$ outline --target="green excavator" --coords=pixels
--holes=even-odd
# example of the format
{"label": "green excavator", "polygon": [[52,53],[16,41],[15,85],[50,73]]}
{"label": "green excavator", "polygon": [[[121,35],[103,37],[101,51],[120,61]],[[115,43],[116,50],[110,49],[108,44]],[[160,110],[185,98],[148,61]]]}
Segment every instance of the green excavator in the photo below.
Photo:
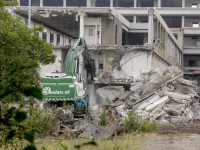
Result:
{"label": "green excavator", "polygon": [[85,70],[86,70],[86,76],[88,80],[93,80],[93,77],[95,77],[95,66],[94,62],[91,58],[87,48],[86,42],[85,42],[84,38],[81,38],[76,41],[74,46],[68,51],[66,58],[66,63],[65,73],[50,73],[46,74],[46,76],[41,79],[41,84],[43,89],[44,101],[48,103],[50,103],[54,105],[57,104],[57,106],[62,105],[64,101],[74,107],[74,112],[77,116],[78,115],[86,114],[88,110],[88,97],[85,93],[84,87],[83,84],[83,76],[79,71],[79,58],[82,54],[84,64],[80,64],[83,65]]}

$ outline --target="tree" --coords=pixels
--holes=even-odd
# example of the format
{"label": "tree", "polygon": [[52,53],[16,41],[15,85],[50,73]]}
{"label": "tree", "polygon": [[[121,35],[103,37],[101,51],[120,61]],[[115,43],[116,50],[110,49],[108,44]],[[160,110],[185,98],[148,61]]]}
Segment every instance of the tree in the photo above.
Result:
{"label": "tree", "polygon": [[[47,43],[42,39],[39,38],[35,33],[35,32],[44,30],[41,25],[38,27],[29,29],[26,25],[22,22],[20,17],[14,18],[13,16],[9,15],[8,11],[4,8],[5,4],[4,0],[0,0],[0,102],[13,103],[11,102],[17,103],[21,103],[25,102],[25,96],[35,96],[40,99],[42,99],[42,90],[40,87],[40,77],[39,75],[40,65],[46,65],[55,62],[55,57],[52,52],[51,45]],[[8,4],[8,2],[5,3]]]}

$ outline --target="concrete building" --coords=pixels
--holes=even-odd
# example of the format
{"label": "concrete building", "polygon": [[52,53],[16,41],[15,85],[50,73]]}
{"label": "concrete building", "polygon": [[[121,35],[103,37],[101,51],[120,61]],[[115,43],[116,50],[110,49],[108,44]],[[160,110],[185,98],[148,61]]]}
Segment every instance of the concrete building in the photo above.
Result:
{"label": "concrete building", "polygon": [[[176,66],[182,69],[185,68],[185,76],[194,79],[200,79],[200,47],[200,42],[198,38],[200,37],[200,29],[199,25],[200,19],[200,1],[196,0],[122,0],[56,0],[32,0],[32,26],[42,23],[45,27],[45,30],[37,35],[54,45],[54,52],[58,57],[53,68],[42,67],[42,73],[50,71],[56,72],[54,71],[63,72],[65,53],[69,48],[68,46],[73,45],[75,38],[84,37],[88,45],[100,45],[100,50],[104,46],[112,46],[117,45],[126,50],[127,45],[131,45],[135,47],[134,49],[141,50],[141,44],[144,49],[143,50],[151,49],[151,53],[146,55],[148,57],[143,58],[138,60],[134,59],[139,63],[135,64],[136,68],[132,71],[137,73],[131,75],[134,75],[140,76],[139,72],[143,69],[157,68],[155,67],[165,68],[171,65]],[[25,23],[27,22],[28,6],[28,0],[19,0],[19,7],[13,8],[12,12],[23,17]],[[93,56],[97,64],[98,70],[105,69],[107,65],[105,60],[107,56],[105,54],[104,63],[100,65],[95,53]],[[148,66],[144,67],[141,62],[144,60],[148,61]],[[88,48],[93,51],[93,47]],[[116,49],[116,47],[112,47],[111,49]]]}

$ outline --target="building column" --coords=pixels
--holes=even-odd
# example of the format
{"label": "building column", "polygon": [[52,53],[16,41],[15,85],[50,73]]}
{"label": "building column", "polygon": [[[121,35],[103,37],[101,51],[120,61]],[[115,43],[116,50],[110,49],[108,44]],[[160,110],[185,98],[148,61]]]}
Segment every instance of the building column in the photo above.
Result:
{"label": "building column", "polygon": [[182,0],[182,8],[185,8],[185,0]]}
{"label": "building column", "polygon": [[20,5],[20,0],[17,0],[18,4],[19,7]]}
{"label": "building column", "polygon": [[63,7],[66,7],[66,0],[63,0]]}
{"label": "building column", "polygon": [[47,31],[46,38],[46,42],[49,43],[50,43],[50,29],[46,29]]}
{"label": "building column", "polygon": [[54,32],[53,35],[53,45],[56,46],[57,46],[57,32]]}
{"label": "building column", "polygon": [[64,36],[63,38],[63,35],[60,34],[60,45],[63,46],[64,45],[63,40]]}
{"label": "building column", "polygon": [[137,0],[134,0],[134,8],[138,7],[137,6]]}
{"label": "building column", "polygon": [[69,45],[69,38],[67,36],[65,39],[65,44],[68,45]]}
{"label": "building column", "polygon": [[161,0],[158,0],[158,6],[160,9],[161,5]]}
{"label": "building column", "polygon": [[135,14],[133,17],[133,23],[136,23],[136,20],[137,18]]}
{"label": "building column", "polygon": [[42,39],[43,37],[43,32],[39,32],[39,38]]}
{"label": "building column", "polygon": [[87,0],[87,7],[91,7],[91,0]]}
{"label": "building column", "polygon": [[110,6],[112,9],[113,5],[113,0],[110,0]]}
{"label": "building column", "polygon": [[148,44],[152,44],[153,43],[154,35],[154,12],[153,8],[150,8],[148,11],[148,21],[149,19],[148,28]]}
{"label": "building column", "polygon": [[84,15],[80,15],[80,31],[79,35],[80,39],[82,37],[84,37]]}
{"label": "building column", "polygon": [[43,0],[40,0],[40,7],[43,7]]}
{"label": "building column", "polygon": [[184,28],[185,24],[184,26],[185,22],[185,16],[182,16],[182,28]]}

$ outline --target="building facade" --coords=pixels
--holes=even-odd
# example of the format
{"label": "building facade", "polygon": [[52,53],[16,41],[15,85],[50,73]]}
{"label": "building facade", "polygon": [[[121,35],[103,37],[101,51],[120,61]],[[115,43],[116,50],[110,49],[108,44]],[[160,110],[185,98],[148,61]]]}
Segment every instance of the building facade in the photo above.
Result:
{"label": "building facade", "polygon": [[[54,51],[60,58],[56,65],[59,69],[58,72],[63,70],[64,54],[67,50],[66,46],[73,45],[76,38],[84,37],[88,45],[93,45],[112,46],[116,45],[121,46],[134,45],[139,47],[140,45],[152,47],[152,59],[150,67],[161,67],[159,68],[167,67],[171,65],[176,66],[182,69],[185,68],[185,77],[200,80],[200,25],[200,1],[198,0],[118,0],[32,0],[32,26],[42,23],[45,27],[44,31],[36,34],[56,47]],[[19,6],[11,10],[12,13],[22,16],[25,23],[27,23],[28,9],[28,0],[18,0]],[[50,71],[48,67],[44,67],[41,72],[46,72]],[[106,68],[105,63],[103,68]],[[52,71],[56,71],[55,69],[51,70]]]}

